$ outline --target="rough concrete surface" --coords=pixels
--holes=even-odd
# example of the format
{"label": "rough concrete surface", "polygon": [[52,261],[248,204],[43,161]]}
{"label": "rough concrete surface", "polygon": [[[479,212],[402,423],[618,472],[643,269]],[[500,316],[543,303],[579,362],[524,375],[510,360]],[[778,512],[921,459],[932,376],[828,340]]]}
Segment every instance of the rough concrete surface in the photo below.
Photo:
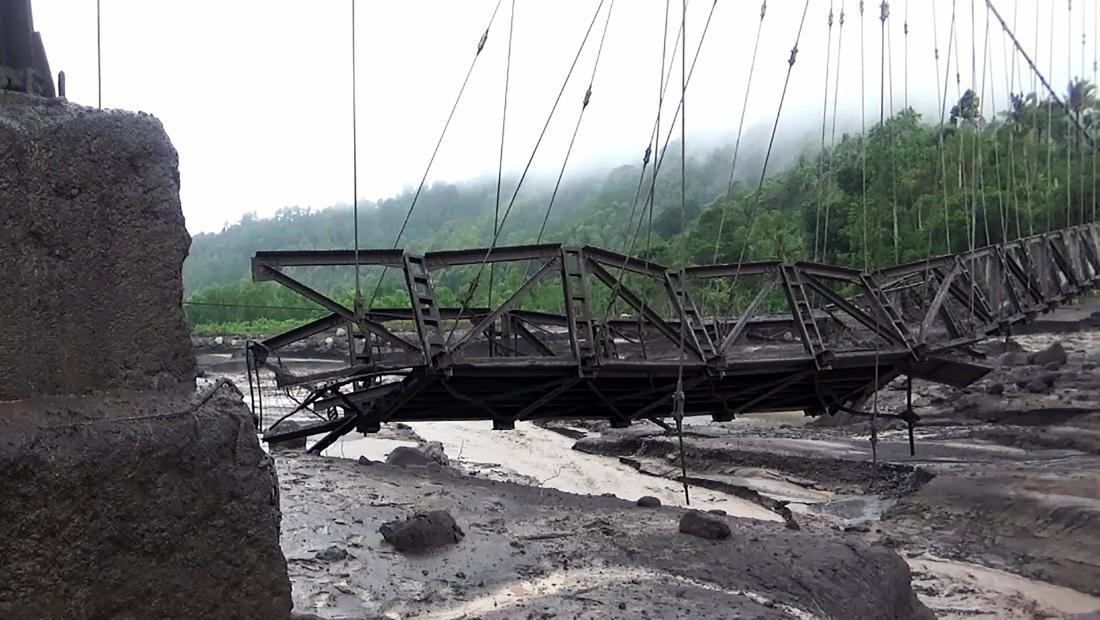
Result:
{"label": "rough concrete surface", "polygon": [[158,120],[146,114],[86,108],[61,101],[0,91],[0,292],[0,378],[0,401],[45,394],[75,394],[114,389],[167,389],[194,379],[194,360],[182,311],[181,267],[190,243],[180,207],[177,154]]}
{"label": "rough concrete surface", "polygon": [[272,461],[259,447],[249,413],[231,384],[220,384],[202,396],[193,392],[125,393],[94,397],[45,397],[0,403],[0,590],[0,618],[68,619],[235,618],[274,620],[290,616],[291,600],[286,565],[279,546],[280,516],[277,480]]}

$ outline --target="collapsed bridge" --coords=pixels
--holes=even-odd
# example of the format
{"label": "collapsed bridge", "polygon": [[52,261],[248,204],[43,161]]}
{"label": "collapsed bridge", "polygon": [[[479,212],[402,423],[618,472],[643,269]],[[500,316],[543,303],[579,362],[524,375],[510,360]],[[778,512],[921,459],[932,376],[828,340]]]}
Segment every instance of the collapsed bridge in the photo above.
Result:
{"label": "collapsed bridge", "polygon": [[[253,280],[278,282],[331,313],[288,332],[249,345],[249,367],[274,369],[278,387],[303,386],[309,392],[298,408],[320,412],[325,422],[283,433],[275,424],[266,439],[279,441],[324,434],[311,450],[319,453],[347,432],[376,432],[382,423],[404,421],[491,420],[495,429],[511,429],[516,421],[558,417],[607,419],[616,426],[678,414],[727,421],[743,413],[801,410],[812,416],[846,411],[858,414],[865,397],[900,375],[964,387],[989,371],[955,353],[980,339],[1009,332],[1016,325],[1086,293],[1100,282],[1100,225],[1090,223],[872,272],[809,262],[789,264],[777,261],[691,266],[678,269],[597,248],[548,244],[432,252],[418,256],[402,250],[258,251],[252,259]],[[312,268],[346,268],[353,265],[381,267],[401,275],[411,303],[405,308],[377,309],[350,308],[304,283],[301,274]],[[500,303],[486,307],[441,307],[433,283],[445,270],[504,266],[525,267],[524,278]],[[281,348],[340,325],[348,329],[348,361],[344,368],[309,376],[293,376],[276,362]],[[561,312],[525,310],[525,301],[537,290],[557,290]],[[912,426],[917,416],[910,410],[881,414],[901,418]]]}

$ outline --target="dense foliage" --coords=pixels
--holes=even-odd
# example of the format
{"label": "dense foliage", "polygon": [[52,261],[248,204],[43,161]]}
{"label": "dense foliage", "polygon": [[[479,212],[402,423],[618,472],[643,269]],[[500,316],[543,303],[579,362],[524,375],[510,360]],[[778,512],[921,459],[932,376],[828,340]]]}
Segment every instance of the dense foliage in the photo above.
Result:
{"label": "dense foliage", "polygon": [[[1097,103],[1091,82],[1072,82],[1064,98],[1069,114],[1051,99],[1013,94],[1011,108],[993,118],[983,118],[981,100],[972,92],[963,93],[940,124],[929,124],[908,108],[862,135],[845,135],[822,153],[816,148],[758,185],[759,157],[743,157],[734,183],[730,184],[731,149],[719,149],[702,158],[688,158],[686,204],[681,215],[679,154],[670,148],[655,182],[642,165],[617,167],[602,178],[589,177],[566,183],[558,193],[542,240],[594,245],[648,257],[668,265],[767,259],[812,260],[869,269],[978,246],[1095,219],[1097,155],[1084,133],[1095,123]],[[320,210],[287,208],[268,220],[249,215],[219,233],[196,235],[185,270],[189,320],[204,330],[229,322],[238,331],[265,331],[275,320],[280,327],[324,313],[276,284],[249,282],[249,257],[255,250],[350,248],[350,206]],[[400,244],[414,251],[487,246],[492,236],[496,179],[460,184],[438,183],[424,190]],[[410,192],[396,198],[360,205],[361,247],[391,247],[412,197]],[[550,200],[550,187],[524,187],[501,233],[499,245],[535,242]],[[378,284],[381,271],[367,268],[361,278],[363,294],[376,307],[408,307],[408,299],[394,273]],[[351,305],[354,294],[352,270],[300,270],[296,275]],[[446,270],[436,278],[441,303],[458,306],[470,291],[466,288],[476,267]],[[533,267],[517,266],[494,270],[494,300],[514,290]],[[524,305],[533,309],[557,310],[561,291],[545,284],[535,289]],[[489,296],[487,272],[469,302],[484,306]],[[506,182],[500,209],[506,209],[513,185]],[[645,210],[652,187],[652,213]]]}

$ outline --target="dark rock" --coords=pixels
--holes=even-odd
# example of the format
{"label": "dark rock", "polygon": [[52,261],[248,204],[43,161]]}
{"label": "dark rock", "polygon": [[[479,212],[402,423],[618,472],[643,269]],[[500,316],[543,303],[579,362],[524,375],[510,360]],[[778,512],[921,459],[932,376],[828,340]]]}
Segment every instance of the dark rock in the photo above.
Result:
{"label": "dark rock", "polygon": [[1030,356],[1029,361],[1032,364],[1044,366],[1051,363],[1057,363],[1058,367],[1066,363],[1068,356],[1061,342],[1056,341],[1047,348],[1035,353]]}
{"label": "dark rock", "polygon": [[423,443],[417,448],[436,463],[442,466],[449,466],[449,458],[445,453],[442,443],[437,441],[433,441]]}
{"label": "dark rock", "polygon": [[360,456],[358,459],[358,463],[361,465],[365,465],[369,466],[374,464],[375,462],[371,460],[364,456]]}
{"label": "dark rock", "polygon": [[651,496],[643,496],[637,500],[636,505],[640,507],[653,508],[660,507],[662,504],[658,497]]}
{"label": "dark rock", "polygon": [[379,530],[384,539],[400,551],[407,552],[421,551],[458,542],[466,535],[447,511],[431,511],[416,514],[404,521],[397,520],[384,523]]}
{"label": "dark rock", "polygon": [[1057,361],[1052,361],[1043,365],[1043,369],[1050,371],[1056,371],[1060,369],[1063,364]]}
{"label": "dark rock", "polygon": [[724,510],[720,509],[709,509],[708,513],[717,515],[722,516],[726,516],[727,514],[728,513]]}
{"label": "dark rock", "polygon": [[419,449],[405,446],[400,446],[393,449],[386,458],[386,464],[402,467],[423,467],[436,462],[432,457]]}
{"label": "dark rock", "polygon": [[333,545],[317,553],[315,557],[320,560],[328,562],[334,562],[348,559],[349,555],[346,550],[338,546]]}
{"label": "dark rock", "polygon": [[680,532],[711,540],[719,540],[729,538],[731,531],[728,525],[723,521],[695,511],[688,511],[680,518],[679,527]]}
{"label": "dark rock", "polygon": [[[274,449],[305,449],[307,442],[307,437],[305,437],[278,442],[269,442],[269,446]],[[298,430],[304,426],[293,420],[283,420],[279,425],[275,427],[273,432],[282,433]]]}
{"label": "dark rock", "polygon": [[996,383],[992,383],[986,387],[986,393],[990,395],[999,395],[1003,394],[1005,387],[1003,383],[997,382]]}

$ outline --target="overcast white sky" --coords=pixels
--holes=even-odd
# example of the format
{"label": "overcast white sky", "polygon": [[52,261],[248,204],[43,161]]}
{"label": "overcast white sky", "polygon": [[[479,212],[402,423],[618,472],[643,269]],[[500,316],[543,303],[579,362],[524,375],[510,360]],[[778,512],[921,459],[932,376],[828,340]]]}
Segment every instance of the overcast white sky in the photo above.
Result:
{"label": "overcast white sky", "polygon": [[[191,232],[215,231],[250,210],[266,216],[283,206],[323,207],[352,201],[350,0],[102,0],[103,106],[150,112],[162,120],[180,154],[183,208]],[[389,197],[418,182],[497,0],[357,1],[359,198]],[[569,167],[573,172],[640,161],[656,112],[665,4],[662,0],[616,0],[590,103]],[[504,165],[507,172],[522,169],[600,0],[517,0]],[[858,127],[860,118],[860,21],[857,0],[811,0],[779,132],[820,136],[828,57],[830,82],[835,84],[841,5],[845,10],[838,105],[841,126]],[[757,0],[719,0],[687,96],[688,151],[732,142],[740,118],[760,6]],[[973,80],[971,0],[893,0],[888,23],[894,107],[902,108],[907,86],[909,103],[928,116],[938,116],[933,23],[939,40],[942,89],[952,5],[956,5],[962,88]],[[429,180],[460,180],[496,173],[510,1],[504,0]],[[1016,6],[1016,34],[1043,71],[1062,92],[1070,74],[1092,78],[1097,0],[1072,1],[1072,21],[1065,0],[998,0],[995,4],[1010,23]],[[94,106],[97,98],[95,0],[34,0],[36,26],[43,36],[52,69],[66,71],[69,100]],[[804,4],[803,0],[770,0],[746,117],[746,129],[771,127]],[[611,0],[606,0],[534,166],[540,174],[556,174],[577,116]],[[995,20],[990,31],[985,114],[1005,107],[1008,79],[1031,90],[1032,75],[1025,66],[1010,77],[1012,49]],[[880,26],[878,2],[867,1],[864,19],[864,92],[868,127],[879,115]],[[689,2],[687,20],[689,61],[697,47],[711,0]],[[981,89],[986,11],[984,1],[974,0],[976,80]],[[664,118],[665,126],[679,98],[680,61],[677,57]],[[669,46],[679,26],[680,0],[671,1]],[[831,8],[836,16],[829,47],[827,17]],[[954,57],[947,97],[955,100]],[[1081,31],[1088,30],[1083,70]],[[908,14],[908,45],[901,29]]]}

